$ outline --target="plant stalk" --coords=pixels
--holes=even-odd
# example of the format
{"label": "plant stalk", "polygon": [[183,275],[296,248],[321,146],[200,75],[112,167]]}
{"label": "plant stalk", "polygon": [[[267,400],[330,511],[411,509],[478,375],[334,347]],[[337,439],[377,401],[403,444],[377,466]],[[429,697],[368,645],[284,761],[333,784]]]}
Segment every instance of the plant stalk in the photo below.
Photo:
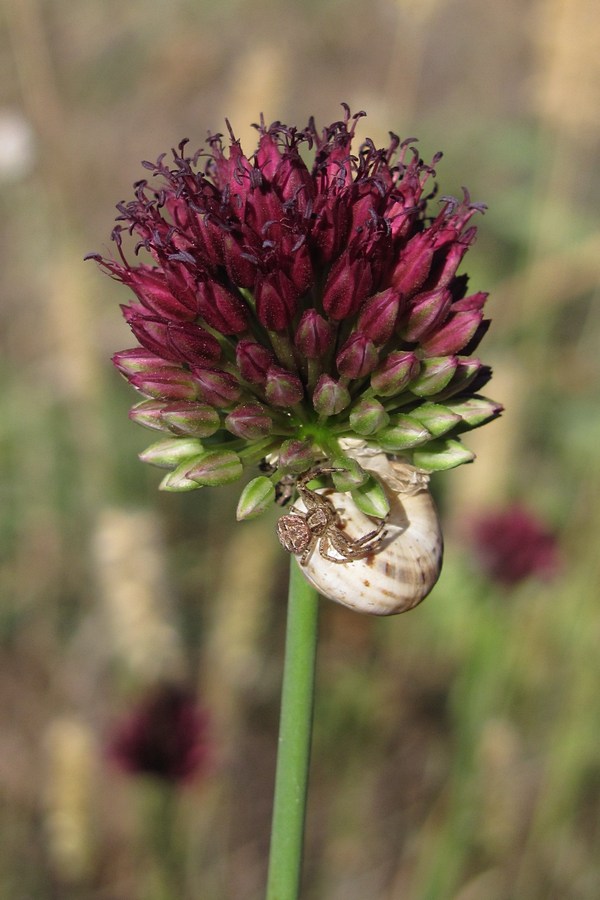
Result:
{"label": "plant stalk", "polygon": [[318,633],[318,594],[301,573],[298,562],[292,557],[291,562],[284,666],[276,776],[266,900],[298,900],[303,852],[304,832],[312,727],[316,652]]}

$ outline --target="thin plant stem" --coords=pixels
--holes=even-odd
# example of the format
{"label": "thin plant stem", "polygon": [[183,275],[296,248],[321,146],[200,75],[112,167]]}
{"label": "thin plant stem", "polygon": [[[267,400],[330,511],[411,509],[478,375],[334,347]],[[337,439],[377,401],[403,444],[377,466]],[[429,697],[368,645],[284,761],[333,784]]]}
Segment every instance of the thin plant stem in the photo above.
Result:
{"label": "thin plant stem", "polygon": [[304,831],[312,726],[316,651],[318,632],[318,594],[305,579],[296,560],[292,558],[291,562],[283,685],[269,867],[266,900],[298,900],[303,852]]}

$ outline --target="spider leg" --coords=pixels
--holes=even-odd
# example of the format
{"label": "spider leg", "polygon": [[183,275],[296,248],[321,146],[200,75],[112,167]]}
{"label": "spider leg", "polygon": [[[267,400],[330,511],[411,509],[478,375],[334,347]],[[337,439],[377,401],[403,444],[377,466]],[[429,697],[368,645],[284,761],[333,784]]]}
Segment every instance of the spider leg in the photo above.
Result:
{"label": "spider leg", "polygon": [[335,538],[338,539],[340,544],[352,547],[363,547],[371,542],[378,543],[382,538],[381,532],[385,524],[382,522],[381,526],[356,539],[349,537],[343,530],[336,529],[335,534]]}
{"label": "spider leg", "polygon": [[[321,556],[327,560],[339,564],[343,563],[348,561],[349,557],[345,556],[339,551],[342,558],[334,556],[329,553],[330,535],[322,535],[319,545],[319,551]],[[331,541],[335,548],[334,541]]]}
{"label": "spider leg", "polygon": [[308,509],[312,509],[324,505],[334,508],[328,498],[307,487],[308,483],[323,474],[328,474],[334,472],[343,471],[343,469],[331,467],[320,468],[312,469],[299,479],[296,484],[297,491]]}
{"label": "spider leg", "polygon": [[354,540],[350,538],[342,532],[337,530],[331,532],[329,536],[332,547],[335,551],[349,559],[355,559],[363,556],[374,550],[380,545],[383,536],[379,533],[383,529],[379,528],[358,539]]}
{"label": "spider leg", "polygon": [[303,486],[298,485],[298,492],[308,511],[330,503],[325,499],[312,490],[303,485]]}
{"label": "spider leg", "polygon": [[316,536],[313,536],[307,548],[303,551],[302,555],[299,560],[300,564],[303,566],[305,566],[314,548],[317,538]]}
{"label": "spider leg", "polygon": [[385,526],[385,520],[382,520],[380,524],[373,530],[359,538],[351,541],[354,545],[363,546],[376,539],[378,543],[383,537],[381,533]]}

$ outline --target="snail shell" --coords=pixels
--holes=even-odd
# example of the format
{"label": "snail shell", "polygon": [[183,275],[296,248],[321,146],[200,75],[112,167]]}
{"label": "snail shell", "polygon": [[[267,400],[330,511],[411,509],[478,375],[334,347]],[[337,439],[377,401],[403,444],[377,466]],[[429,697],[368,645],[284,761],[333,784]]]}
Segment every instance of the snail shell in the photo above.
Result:
{"label": "snail shell", "polygon": [[[402,613],[419,604],[433,588],[440,574],[443,551],[443,540],[436,508],[428,488],[428,476],[409,464],[389,459],[382,453],[368,458],[360,458],[361,465],[377,476],[390,501],[390,512],[385,524],[385,536],[376,550],[358,559],[336,563],[324,559],[316,546],[302,570],[308,581],[324,596],[357,611],[381,616]],[[343,531],[355,540],[373,529],[373,522],[353,504],[350,494],[326,490],[324,492],[339,512]],[[300,500],[294,506],[302,512],[305,508]]]}

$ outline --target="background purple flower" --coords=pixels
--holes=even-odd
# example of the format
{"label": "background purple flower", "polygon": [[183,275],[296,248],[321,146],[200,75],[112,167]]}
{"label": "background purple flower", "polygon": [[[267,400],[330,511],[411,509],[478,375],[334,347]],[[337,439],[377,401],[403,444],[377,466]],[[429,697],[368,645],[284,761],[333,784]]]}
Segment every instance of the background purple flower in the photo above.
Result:
{"label": "background purple flower", "polygon": [[108,741],[108,755],[121,769],[135,775],[146,775],[162,780],[177,783],[185,782],[201,772],[206,765],[208,754],[207,731],[207,715],[187,689],[176,685],[163,685],[155,688],[115,723]]}
{"label": "background purple flower", "polygon": [[475,555],[482,568],[491,579],[505,585],[514,585],[530,577],[550,579],[557,574],[560,566],[559,550],[556,535],[532,512],[518,503],[502,511],[486,513],[474,521],[471,532],[471,540]]}

